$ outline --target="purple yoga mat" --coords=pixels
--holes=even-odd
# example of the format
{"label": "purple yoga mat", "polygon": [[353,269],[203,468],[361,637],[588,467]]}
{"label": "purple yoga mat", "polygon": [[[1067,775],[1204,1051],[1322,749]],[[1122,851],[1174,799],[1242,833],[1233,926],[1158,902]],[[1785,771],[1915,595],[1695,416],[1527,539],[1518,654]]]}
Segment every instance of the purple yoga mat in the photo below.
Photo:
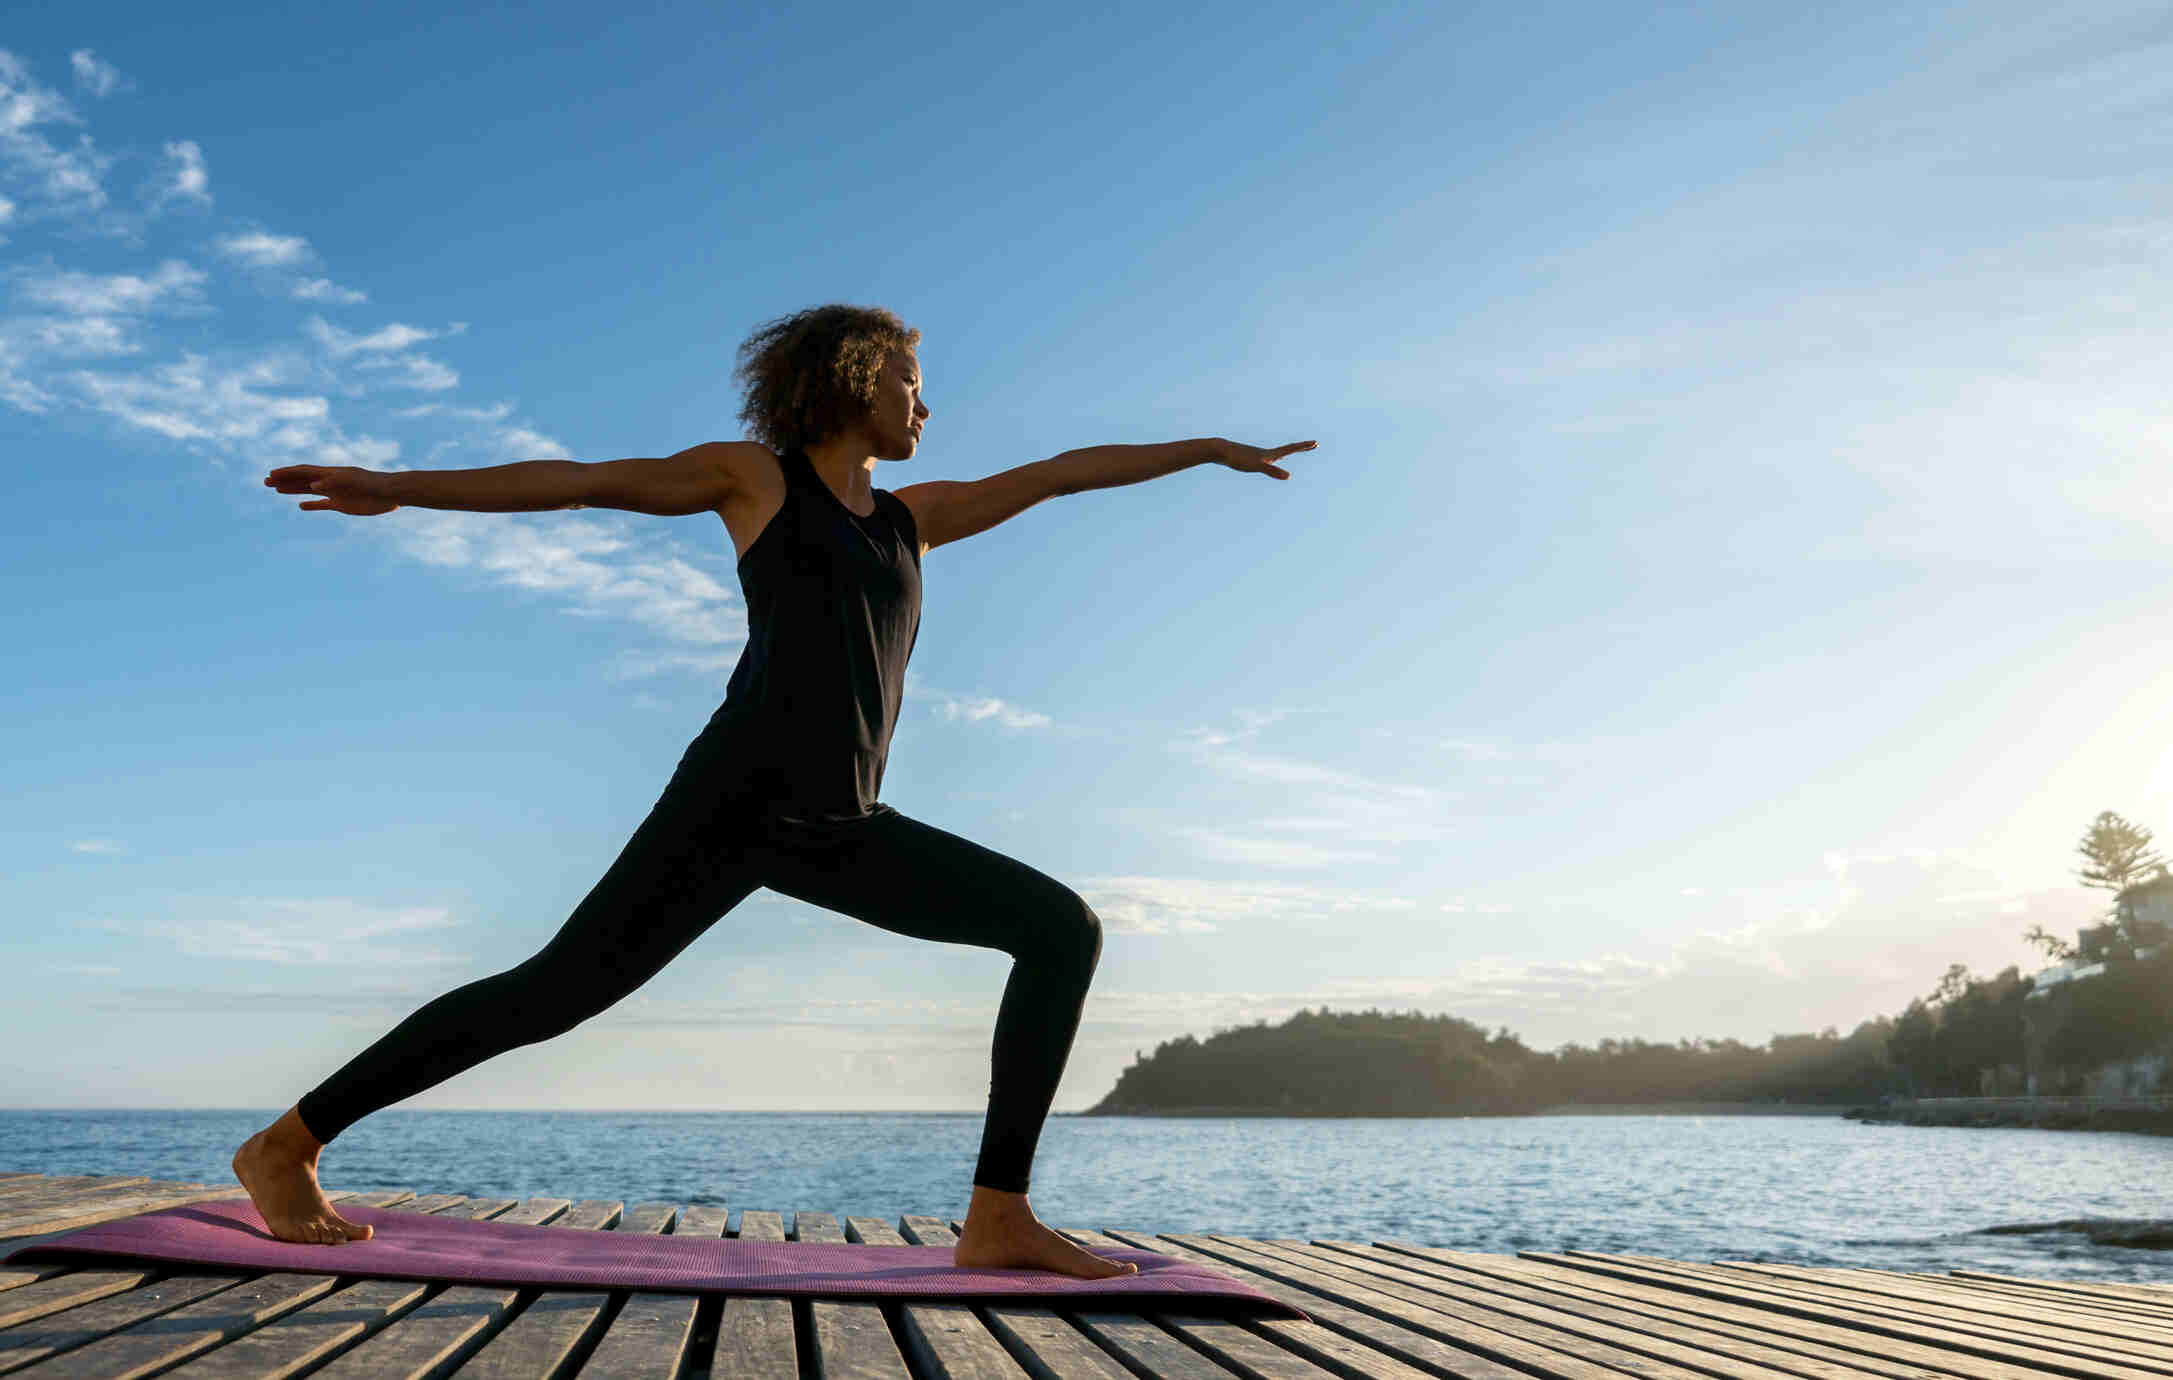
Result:
{"label": "purple yoga mat", "polygon": [[457,1218],[354,1205],[336,1205],[343,1216],[376,1229],[372,1239],[338,1245],[292,1244],[271,1237],[252,1203],[230,1200],[181,1206],[93,1225],[9,1253],[5,1263],[116,1257],[244,1269],[453,1282],[836,1298],[1041,1300],[1057,1307],[1179,1305],[1186,1312],[1234,1312],[1305,1320],[1305,1313],[1209,1267],[1152,1251],[1108,1248],[1095,1253],[1138,1264],[1138,1274],[1091,1281],[1033,1268],[956,1268],[950,1246],[892,1246],[813,1242],[772,1242],[560,1228]]}

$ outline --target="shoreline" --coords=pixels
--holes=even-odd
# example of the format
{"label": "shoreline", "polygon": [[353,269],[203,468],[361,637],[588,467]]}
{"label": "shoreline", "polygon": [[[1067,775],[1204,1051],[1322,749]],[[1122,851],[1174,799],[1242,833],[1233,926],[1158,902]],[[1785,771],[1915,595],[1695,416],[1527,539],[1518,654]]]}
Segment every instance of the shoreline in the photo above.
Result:
{"label": "shoreline", "polygon": [[1882,1105],[1851,1108],[1845,1115],[1866,1124],[1976,1128],[2023,1128],[2053,1130],[2115,1131],[2165,1136],[2173,1134],[2173,1097],[2102,1099],[2082,1097],[1953,1098],[1899,1099]]}
{"label": "shoreline", "polygon": [[1563,1104],[1527,1111],[1494,1112],[1467,1110],[1448,1110],[1412,1113],[1342,1113],[1300,1112],[1281,1109],[1214,1105],[1183,1107],[1127,1107],[1097,1108],[1068,1115],[1085,1117],[1118,1116],[1195,1118],[1352,1119],[1435,1119],[1627,1116],[1809,1116],[1842,1117],[1863,1109],[1845,1103],[1815,1104],[1723,1102],[1674,1102],[1639,1104]]}

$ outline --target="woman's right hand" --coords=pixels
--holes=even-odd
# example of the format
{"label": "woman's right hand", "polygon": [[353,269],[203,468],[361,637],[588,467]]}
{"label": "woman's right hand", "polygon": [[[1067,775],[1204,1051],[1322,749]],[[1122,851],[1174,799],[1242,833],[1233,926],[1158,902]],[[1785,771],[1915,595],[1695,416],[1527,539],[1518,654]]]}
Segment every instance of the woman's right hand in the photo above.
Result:
{"label": "woman's right hand", "polygon": [[311,493],[319,496],[318,500],[299,504],[301,510],[329,510],[356,516],[383,515],[401,506],[381,496],[381,485],[386,476],[361,468],[301,464],[281,467],[270,471],[264,482],[279,492],[288,494]]}

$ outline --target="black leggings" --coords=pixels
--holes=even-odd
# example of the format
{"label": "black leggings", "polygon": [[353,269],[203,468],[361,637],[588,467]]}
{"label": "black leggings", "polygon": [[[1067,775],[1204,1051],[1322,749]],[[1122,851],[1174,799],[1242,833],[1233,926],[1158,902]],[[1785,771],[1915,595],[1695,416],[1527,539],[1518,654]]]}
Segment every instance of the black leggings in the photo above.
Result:
{"label": "black leggings", "polygon": [[1072,1045],[1101,948],[1101,921],[1075,891],[1023,863],[878,805],[873,815],[849,822],[797,822],[765,813],[746,776],[727,788],[691,754],[617,859],[552,940],[531,959],[433,999],[299,1100],[298,1114],[315,1138],[328,1142],[364,1115],[425,1090],[501,1052],[563,1034],[632,993],[759,885],[907,936],[1004,950],[1015,958],[995,1022],[989,1100],[973,1184],[1025,1193],[1036,1145]]}

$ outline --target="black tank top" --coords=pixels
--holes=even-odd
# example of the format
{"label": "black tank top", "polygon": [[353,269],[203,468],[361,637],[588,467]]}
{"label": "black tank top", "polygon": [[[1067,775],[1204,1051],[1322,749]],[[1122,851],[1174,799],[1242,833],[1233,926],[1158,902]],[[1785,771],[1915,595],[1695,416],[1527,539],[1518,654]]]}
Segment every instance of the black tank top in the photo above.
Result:
{"label": "black tank top", "polygon": [[877,810],[887,753],[900,708],[905,670],[917,638],[921,599],[919,541],[911,511],[893,493],[875,488],[872,514],[857,516],[831,493],[803,451],[795,447],[779,457],[788,490],[783,505],[737,563],[748,616],[748,638],[721,704],[701,737],[722,736],[731,761],[743,763],[758,778],[769,813],[802,819],[859,819]]}

